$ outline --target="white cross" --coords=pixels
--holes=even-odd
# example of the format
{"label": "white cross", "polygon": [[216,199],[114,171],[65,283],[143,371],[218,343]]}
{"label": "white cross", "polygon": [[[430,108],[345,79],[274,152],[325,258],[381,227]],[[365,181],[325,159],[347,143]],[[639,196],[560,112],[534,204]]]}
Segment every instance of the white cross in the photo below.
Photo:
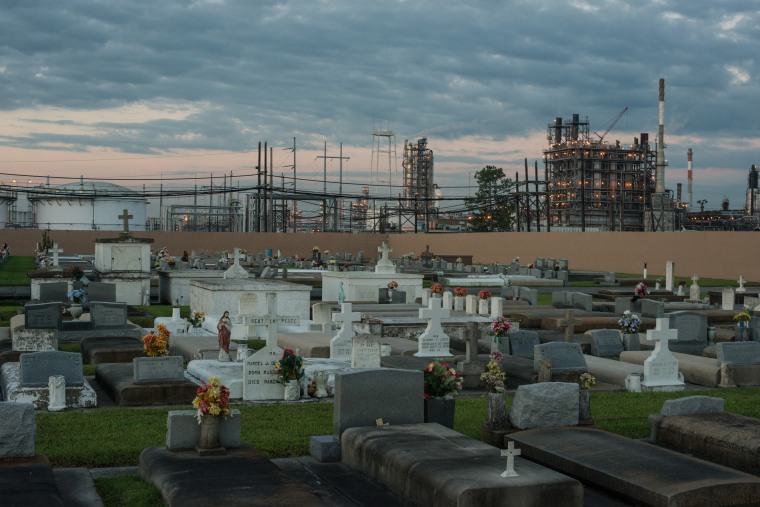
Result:
{"label": "white cross", "polygon": [[696,273],[691,278],[693,285],[697,285],[699,278]]}
{"label": "white cross", "polygon": [[739,288],[735,291],[739,292],[743,292],[745,291],[744,284],[746,281],[743,276],[740,275],[739,279],[738,280]]}
{"label": "white cross", "polygon": [[500,475],[505,478],[508,477],[514,477],[518,476],[514,469],[514,458],[521,455],[521,449],[514,449],[514,442],[509,440],[507,449],[501,450],[501,456],[507,458],[506,470],[502,473]]}
{"label": "white cross", "polygon": [[381,260],[385,260],[385,261],[389,260],[389,253],[393,251],[393,249],[388,243],[386,239],[378,248],[378,252],[381,253]]}
{"label": "white cross", "polygon": [[332,322],[341,322],[340,334],[344,335],[350,332],[352,337],[354,334],[352,328],[352,323],[355,322],[361,321],[361,312],[352,312],[352,303],[341,303],[341,313],[332,313]]}
{"label": "white cross", "polygon": [[53,253],[53,266],[58,266],[59,264],[59,258],[58,254],[63,253],[63,249],[59,248],[57,243],[54,243],[53,247],[48,250]]}
{"label": "white cross", "polygon": [[240,261],[245,259],[245,254],[242,254],[240,248],[236,247],[235,249],[234,247],[233,260],[234,264],[240,265]]}
{"label": "white cross", "polygon": [[656,326],[655,330],[647,330],[647,340],[652,341],[658,341],[657,347],[659,346],[660,350],[669,351],[668,341],[673,340],[678,340],[678,329],[669,329],[669,318],[656,318]]}
{"label": "white cross", "polygon": [[277,328],[281,325],[300,325],[300,317],[296,316],[277,316],[277,293],[266,293],[267,303],[267,316],[245,315],[240,315],[245,326],[258,326],[266,328],[264,335],[267,346],[277,346]]}
{"label": "white cross", "polygon": [[428,302],[428,308],[419,309],[418,314],[420,319],[428,319],[428,330],[433,329],[441,329],[441,319],[450,317],[450,309],[442,308],[442,303],[441,298],[430,298]]}

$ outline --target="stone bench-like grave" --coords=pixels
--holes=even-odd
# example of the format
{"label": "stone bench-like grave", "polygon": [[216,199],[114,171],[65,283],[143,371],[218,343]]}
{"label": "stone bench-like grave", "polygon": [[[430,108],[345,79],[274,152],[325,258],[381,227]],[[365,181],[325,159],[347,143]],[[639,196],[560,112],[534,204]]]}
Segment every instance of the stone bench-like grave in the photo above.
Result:
{"label": "stone bench-like grave", "polygon": [[96,369],[96,380],[106,394],[119,406],[135,406],[178,405],[190,403],[194,397],[197,386],[184,376],[183,359],[179,356],[165,356],[161,357],[142,357],[134,358],[132,363],[111,363],[99,364]]}
{"label": "stone bench-like grave", "polygon": [[[575,333],[584,333],[587,331],[598,329],[609,329],[618,327],[619,316],[592,316],[576,310],[575,315],[577,322],[574,327]],[[565,325],[564,323],[565,319],[564,314],[560,316],[541,317],[539,326],[525,326],[528,327],[538,327],[545,330],[553,330],[560,331],[564,330]],[[655,325],[655,319],[642,319],[642,324],[639,329],[641,330],[654,329]]]}
{"label": "stone bench-like grave", "polygon": [[760,500],[760,478],[752,475],[646,443],[606,432],[598,429],[578,426],[539,428],[509,434],[507,438],[520,448],[523,456],[537,463],[576,478],[586,484],[601,488],[636,505],[667,506],[756,505]]}
{"label": "stone bench-like grave", "polygon": [[660,413],[649,416],[652,440],[658,444],[682,453],[688,454],[755,475],[760,471],[760,423],[757,419],[724,412],[724,399],[705,396],[693,396],[674,400],[666,401]]}
{"label": "stone bench-like grave", "polygon": [[[50,402],[50,377],[63,377],[65,383],[65,408],[84,408],[95,407],[97,403],[96,393],[85,379],[82,370],[82,359],[80,354],[56,351],[42,351],[21,354],[19,363],[4,363],[0,369],[0,387],[2,391],[4,400],[32,403],[37,410],[47,409]],[[63,404],[64,400],[57,400]]]}

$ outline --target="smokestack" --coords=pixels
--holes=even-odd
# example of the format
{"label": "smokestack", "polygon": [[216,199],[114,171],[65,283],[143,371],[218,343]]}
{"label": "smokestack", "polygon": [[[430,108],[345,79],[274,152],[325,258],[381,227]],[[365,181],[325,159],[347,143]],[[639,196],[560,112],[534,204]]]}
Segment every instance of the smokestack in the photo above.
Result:
{"label": "smokestack", "polygon": [[693,158],[693,153],[690,147],[687,152],[687,188],[688,206],[688,210],[692,212],[693,206],[693,202],[692,200],[693,196],[692,192],[693,188],[692,189],[693,176],[692,171],[693,167],[692,164]]}
{"label": "smokestack", "polygon": [[665,85],[665,81],[662,77],[659,81],[659,104],[658,113],[659,137],[657,147],[656,178],[655,183],[655,193],[660,194],[665,193],[664,172],[666,164],[664,156],[665,141],[664,140],[664,107]]}

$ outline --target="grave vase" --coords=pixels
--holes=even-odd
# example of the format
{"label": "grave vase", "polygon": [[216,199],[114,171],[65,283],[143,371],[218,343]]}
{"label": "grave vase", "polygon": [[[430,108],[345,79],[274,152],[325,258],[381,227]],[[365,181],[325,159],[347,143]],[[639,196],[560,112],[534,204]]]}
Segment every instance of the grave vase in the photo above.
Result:
{"label": "grave vase", "polygon": [[594,421],[591,415],[590,402],[590,397],[591,391],[587,390],[579,390],[579,425],[593,425]]}
{"label": "grave vase", "polygon": [[284,397],[284,401],[296,401],[300,399],[300,386],[297,380],[290,380],[285,384]]}
{"label": "grave vase", "polygon": [[709,326],[708,329],[708,343],[710,344],[714,344],[717,330],[717,328],[713,326]]}
{"label": "grave vase", "polygon": [[456,399],[452,397],[444,397],[440,398],[429,398],[424,400],[424,421],[427,423],[438,423],[453,430],[454,423],[455,405]]}
{"label": "grave vase", "polygon": [[75,303],[70,306],[69,311],[70,315],[75,319],[79,319],[83,313],[83,309],[82,305],[78,303]]}
{"label": "grave vase", "polygon": [[488,315],[489,313],[490,299],[479,299],[478,304],[478,314],[483,315]]}
{"label": "grave vase", "polygon": [[465,296],[455,296],[454,299],[454,310],[457,311],[464,311],[465,307]]}
{"label": "grave vase", "polygon": [[201,418],[200,427],[200,433],[197,448],[199,451],[220,449],[219,434],[219,430],[221,421],[221,417],[208,414],[204,414]]}
{"label": "grave vase", "polygon": [[181,320],[180,313],[180,308],[178,307],[173,307],[172,310],[172,322],[178,322]]}
{"label": "grave vase", "polygon": [[748,341],[748,329],[745,322],[740,322],[738,326],[735,329],[735,337],[734,341]]}

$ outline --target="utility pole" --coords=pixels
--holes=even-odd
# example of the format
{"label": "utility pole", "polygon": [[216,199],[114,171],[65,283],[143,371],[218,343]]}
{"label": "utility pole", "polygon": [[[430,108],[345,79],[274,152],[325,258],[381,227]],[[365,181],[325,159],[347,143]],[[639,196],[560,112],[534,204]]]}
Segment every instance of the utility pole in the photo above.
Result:
{"label": "utility pole", "polygon": [[[348,160],[351,158],[342,156],[342,142],[340,146],[340,156],[327,156],[326,145],[326,141],[324,144],[324,156],[318,156],[315,158],[322,158],[324,162],[323,167],[323,206],[322,229],[323,233],[326,229],[327,221],[327,192],[326,165],[327,159],[338,159],[341,161],[340,170],[340,185],[339,189],[340,197],[342,197],[342,160]],[[334,229],[337,230],[337,215],[333,215],[336,217],[333,224]]]}

